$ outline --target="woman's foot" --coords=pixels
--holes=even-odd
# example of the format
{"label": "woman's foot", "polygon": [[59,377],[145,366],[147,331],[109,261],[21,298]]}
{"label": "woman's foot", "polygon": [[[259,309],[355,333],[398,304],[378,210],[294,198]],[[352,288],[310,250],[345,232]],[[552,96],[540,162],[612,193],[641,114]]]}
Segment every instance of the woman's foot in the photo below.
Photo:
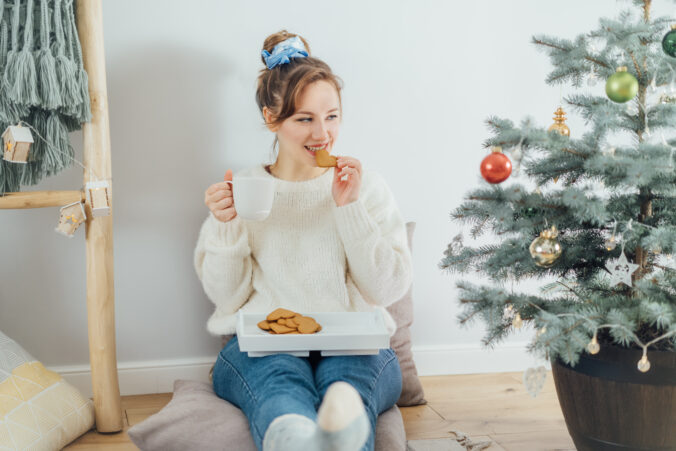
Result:
{"label": "woman's foot", "polygon": [[370,426],[363,403],[359,394],[351,385],[345,382],[336,382],[328,388],[318,413],[317,423],[304,416],[295,414],[286,414],[275,419],[268,427],[263,442],[263,451],[294,451],[298,450],[337,451],[359,451],[367,441],[370,431]]}
{"label": "woman's foot", "polygon": [[340,381],[332,384],[328,388],[318,412],[317,422],[323,438],[323,445],[322,450],[331,451],[358,451],[365,445],[370,433],[370,425],[360,394],[348,383]]}

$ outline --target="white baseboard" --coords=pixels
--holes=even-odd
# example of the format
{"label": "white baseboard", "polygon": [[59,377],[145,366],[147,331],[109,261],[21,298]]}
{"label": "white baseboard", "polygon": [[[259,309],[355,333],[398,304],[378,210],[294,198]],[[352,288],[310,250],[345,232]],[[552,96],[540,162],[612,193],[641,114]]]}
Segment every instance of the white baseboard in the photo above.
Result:
{"label": "white baseboard", "polygon": [[[413,346],[413,353],[418,373],[422,376],[522,371],[530,367],[544,365],[543,361],[536,359],[526,352],[526,343],[516,343],[497,347],[493,350],[486,350],[477,345]],[[187,379],[208,382],[208,373],[216,357],[198,357],[194,358],[160,361],[118,362],[118,377],[121,395],[129,395],[173,392],[173,382],[178,379]],[[87,397],[92,397],[91,369],[89,365],[74,365],[48,368],[58,373]]]}

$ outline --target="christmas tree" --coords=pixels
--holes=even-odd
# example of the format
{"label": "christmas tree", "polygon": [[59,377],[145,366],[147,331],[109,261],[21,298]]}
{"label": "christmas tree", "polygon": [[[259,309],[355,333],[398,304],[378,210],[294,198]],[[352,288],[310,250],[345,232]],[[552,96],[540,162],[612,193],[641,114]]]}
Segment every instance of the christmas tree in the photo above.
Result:
{"label": "christmas tree", "polygon": [[[674,20],[666,17],[651,18],[651,0],[632,0],[632,7],[614,19],[601,18],[597,29],[570,40],[546,36],[533,36],[533,43],[547,53],[554,67],[546,80],[549,85],[569,84],[576,93],[565,97],[563,107],[581,115],[586,124],[584,133],[569,133],[562,108],[556,112],[555,123],[549,129],[537,126],[532,119],[522,120],[518,126],[508,119],[491,117],[486,121],[493,135],[484,144],[494,150],[482,163],[481,172],[488,183],[470,192],[461,206],[452,212],[452,219],[471,226],[471,235],[475,238],[489,230],[498,242],[475,247],[463,246],[461,234],[450,243],[439,266],[447,271],[461,273],[477,272],[489,279],[488,285],[460,281],[461,324],[480,318],[488,325],[483,344],[493,345],[527,322],[537,329],[529,350],[545,357],[557,358],[574,367],[582,352],[596,353],[603,345],[644,349],[639,369],[648,371],[647,350],[676,350],[676,270],[672,255],[676,248],[676,175],[674,126],[676,122],[676,29],[670,28]],[[535,294],[513,288],[527,279],[548,279]],[[605,84],[606,96],[589,93],[596,82]]]}

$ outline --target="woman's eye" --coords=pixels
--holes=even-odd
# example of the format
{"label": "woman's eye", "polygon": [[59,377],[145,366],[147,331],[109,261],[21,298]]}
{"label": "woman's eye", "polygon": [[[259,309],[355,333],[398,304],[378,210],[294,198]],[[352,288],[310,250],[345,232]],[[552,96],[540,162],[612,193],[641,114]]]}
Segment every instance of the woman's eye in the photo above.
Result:
{"label": "woman's eye", "polygon": [[302,118],[297,120],[300,122],[311,121],[311,118]]}
{"label": "woman's eye", "polygon": [[330,115],[329,118],[333,118],[334,119],[338,117],[337,115]]}

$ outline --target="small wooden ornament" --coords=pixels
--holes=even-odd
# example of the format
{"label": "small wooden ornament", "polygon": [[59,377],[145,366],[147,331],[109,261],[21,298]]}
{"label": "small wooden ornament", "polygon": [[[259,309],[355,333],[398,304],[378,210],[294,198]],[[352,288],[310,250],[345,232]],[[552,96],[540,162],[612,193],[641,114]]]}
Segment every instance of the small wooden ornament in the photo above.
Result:
{"label": "small wooden ornament", "polygon": [[27,163],[28,155],[31,145],[34,141],[29,128],[18,125],[14,126],[8,126],[2,134],[3,142],[3,158],[4,160],[16,163]]}
{"label": "small wooden ornament", "polygon": [[60,217],[58,226],[55,229],[56,232],[68,237],[72,238],[75,231],[79,226],[82,223],[86,220],[86,216],[83,204],[80,202],[74,202],[76,203],[68,204],[60,209]]}
{"label": "small wooden ornament", "polygon": [[105,216],[110,215],[110,186],[109,182],[104,180],[105,181],[99,181],[87,182],[85,186],[87,200],[91,206],[92,210],[92,215],[95,217]]}

